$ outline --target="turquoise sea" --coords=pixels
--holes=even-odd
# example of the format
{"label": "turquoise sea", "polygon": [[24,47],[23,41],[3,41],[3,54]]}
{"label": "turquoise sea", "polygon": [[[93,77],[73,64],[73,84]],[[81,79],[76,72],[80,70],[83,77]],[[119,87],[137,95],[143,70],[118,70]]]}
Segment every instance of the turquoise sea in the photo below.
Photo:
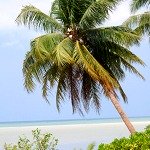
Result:
{"label": "turquoise sea", "polygon": [[[84,124],[91,124],[108,123],[116,123],[121,122],[123,121],[119,118],[99,118],[101,119],[95,118],[97,119],[78,119],[72,120],[74,119],[68,120],[51,120],[35,121],[25,121],[9,122],[0,122],[0,127],[15,127],[32,126],[38,126],[55,125],[67,125]],[[134,117],[128,118],[132,121],[135,122],[150,121],[150,117],[149,116],[143,117]]]}

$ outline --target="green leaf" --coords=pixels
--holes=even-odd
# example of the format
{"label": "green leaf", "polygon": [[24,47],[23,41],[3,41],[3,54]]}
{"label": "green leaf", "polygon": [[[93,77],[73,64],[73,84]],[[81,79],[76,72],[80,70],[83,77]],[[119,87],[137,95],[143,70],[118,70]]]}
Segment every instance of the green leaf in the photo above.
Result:
{"label": "green leaf", "polygon": [[97,60],[92,56],[88,50],[84,45],[80,45],[79,42],[80,41],[76,41],[74,57],[77,63],[77,64],[81,65],[86,72],[91,76],[93,80],[100,82],[102,85],[103,86],[111,86],[109,85],[116,87],[117,85],[115,81],[103,67],[98,61],[97,63]]}
{"label": "green leaf", "polygon": [[150,0],[132,0],[131,9],[132,12],[134,12],[138,10],[139,8],[150,5]]}
{"label": "green leaf", "polygon": [[55,48],[53,52],[53,55],[55,63],[59,64],[57,65],[59,66],[64,64],[65,63],[71,64],[75,62],[74,61],[72,57],[73,49],[74,49],[74,45],[72,41],[71,42],[70,38],[66,38],[58,44]]}
{"label": "green leaf", "polygon": [[83,29],[88,29],[96,27],[98,25],[102,24],[102,22],[106,20],[107,18],[108,20],[109,12],[110,11],[112,11],[118,3],[118,2],[122,0],[96,0],[98,1],[93,1],[93,2],[87,9],[81,19],[79,23],[79,27]]}
{"label": "green leaf", "polygon": [[150,35],[150,12],[146,12],[142,14],[134,15],[128,18],[123,24],[123,25],[131,28],[136,32],[141,35],[143,34],[147,34]]}
{"label": "green leaf", "polygon": [[94,38],[95,37],[96,37],[98,42],[98,39],[101,43],[101,40],[106,41],[104,40],[108,41],[111,41],[120,45],[126,46],[128,47],[134,44],[139,44],[139,42],[141,38],[136,32],[134,32],[129,28],[121,26],[113,26],[111,27],[105,27],[94,29],[86,30],[85,34],[89,35],[88,34]]}
{"label": "green leaf", "polygon": [[46,32],[51,32],[51,29],[52,27],[58,30],[62,30],[62,25],[58,23],[58,21],[51,17],[45,14],[35,7],[31,5],[27,6],[25,6],[22,10],[20,14],[18,16],[16,20],[16,21],[18,24],[22,24],[26,25],[30,28],[32,25],[37,31],[37,29],[44,30]]}

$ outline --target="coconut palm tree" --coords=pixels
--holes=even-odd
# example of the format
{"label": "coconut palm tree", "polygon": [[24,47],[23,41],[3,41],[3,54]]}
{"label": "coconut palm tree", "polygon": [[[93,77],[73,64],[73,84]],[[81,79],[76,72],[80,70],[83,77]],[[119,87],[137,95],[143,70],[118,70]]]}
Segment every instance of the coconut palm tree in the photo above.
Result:
{"label": "coconut palm tree", "polygon": [[51,88],[56,87],[56,104],[58,111],[60,110],[61,102],[66,99],[71,101],[73,112],[78,112],[82,114],[84,109],[87,113],[91,107],[99,112],[100,106],[100,97],[102,93],[112,102],[131,133],[135,133],[135,130],[131,123],[119,104],[118,98],[120,94],[125,102],[127,102],[127,98],[119,82],[124,79],[126,69],[142,78],[144,77],[134,68],[133,63],[144,65],[143,61],[129,50],[129,45],[138,44],[140,39],[139,35],[128,28],[120,26],[103,27],[103,22],[107,20],[110,12],[114,9],[120,0],[55,0],[52,5],[50,15],[45,14],[35,7],[31,5],[24,7],[16,20],[19,24],[23,24],[36,29],[44,30],[47,33],[32,40],[30,50],[26,55],[23,66],[23,72],[25,80],[24,85],[29,92],[34,90],[36,82],[36,80],[42,84],[42,90],[44,98],[48,101],[48,92]]}
{"label": "coconut palm tree", "polygon": [[[130,17],[123,23],[124,25],[129,27],[133,29],[137,32],[141,34],[148,34],[146,35],[150,36],[150,11],[147,11],[147,12],[140,14],[134,15]],[[142,7],[147,6],[148,8],[150,4],[150,0],[133,0],[131,6],[131,12],[134,13]]]}

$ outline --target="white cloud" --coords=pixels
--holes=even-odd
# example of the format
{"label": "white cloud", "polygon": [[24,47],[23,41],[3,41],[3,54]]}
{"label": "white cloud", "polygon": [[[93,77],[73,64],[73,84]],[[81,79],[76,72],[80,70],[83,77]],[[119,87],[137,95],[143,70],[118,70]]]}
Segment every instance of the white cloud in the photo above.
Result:
{"label": "white cloud", "polygon": [[119,25],[123,23],[123,21],[125,21],[130,15],[130,7],[129,9],[130,0],[125,0],[127,1],[123,2],[119,5],[118,6],[115,11],[114,10],[111,14],[110,12],[110,18],[106,23],[106,25],[112,26],[113,25]]}

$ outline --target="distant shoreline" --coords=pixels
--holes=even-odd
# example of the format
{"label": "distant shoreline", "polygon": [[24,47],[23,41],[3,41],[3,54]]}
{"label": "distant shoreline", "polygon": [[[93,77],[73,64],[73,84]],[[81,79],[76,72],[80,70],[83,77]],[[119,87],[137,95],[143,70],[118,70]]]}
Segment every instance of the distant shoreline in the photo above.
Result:
{"label": "distant shoreline", "polygon": [[[0,128],[3,127],[17,127],[34,126],[44,126],[55,125],[53,126],[58,125],[70,125],[87,124],[93,124],[110,123],[122,123],[122,120],[119,118],[101,118],[99,119],[76,119],[72,120],[74,119],[68,120],[52,120],[36,121],[24,121],[8,122],[0,122]],[[150,121],[150,117],[146,116],[147,117],[134,117],[128,118],[132,121],[130,122],[137,122]]]}

